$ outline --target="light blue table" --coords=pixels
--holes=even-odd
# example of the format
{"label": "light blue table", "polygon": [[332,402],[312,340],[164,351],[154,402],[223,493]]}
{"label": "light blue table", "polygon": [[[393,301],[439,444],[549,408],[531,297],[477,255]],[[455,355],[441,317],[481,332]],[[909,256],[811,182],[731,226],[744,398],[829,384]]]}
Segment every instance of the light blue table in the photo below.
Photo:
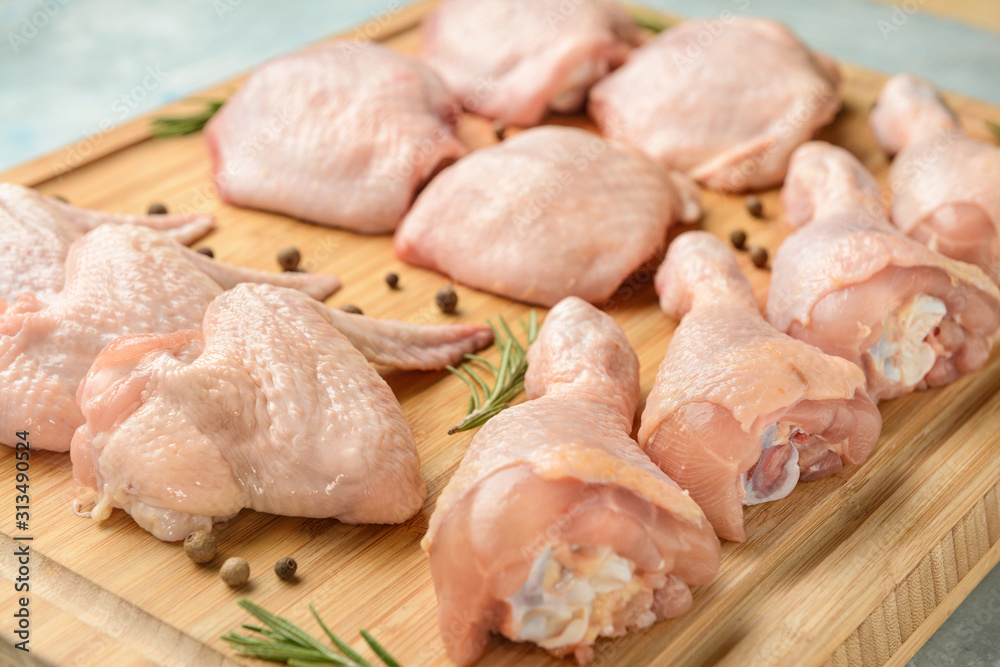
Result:
{"label": "light blue table", "polygon": [[[401,4],[392,0],[173,0],[169,3],[131,0],[0,0],[0,171],[100,131],[101,124],[118,123],[244,71],[272,57],[352,26]],[[1000,104],[1000,38],[994,33],[920,13],[898,13],[920,1],[893,5],[855,0],[824,1],[742,0],[645,0],[645,4],[687,16],[717,16],[724,11],[770,16],[786,22],[811,45],[845,61],[886,72],[911,71],[926,77],[942,88]],[[1000,665],[1000,568],[995,568],[912,660],[918,667]]]}

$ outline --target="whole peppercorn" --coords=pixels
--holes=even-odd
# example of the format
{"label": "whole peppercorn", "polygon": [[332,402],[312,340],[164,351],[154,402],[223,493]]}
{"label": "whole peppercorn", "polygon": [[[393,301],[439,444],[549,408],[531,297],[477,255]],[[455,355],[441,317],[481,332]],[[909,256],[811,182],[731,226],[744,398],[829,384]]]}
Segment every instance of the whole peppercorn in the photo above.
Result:
{"label": "whole peppercorn", "polygon": [[363,311],[357,306],[353,304],[345,304],[339,307],[341,311],[352,314],[363,315]]}
{"label": "whole peppercorn", "polygon": [[455,312],[458,304],[458,296],[452,285],[447,285],[439,290],[436,295],[435,300],[436,304],[440,310],[444,313],[450,314]]}
{"label": "whole peppercorn", "polygon": [[239,588],[245,585],[249,581],[250,569],[248,564],[244,559],[237,557],[231,557],[225,561],[220,571],[220,575],[224,582],[231,587],[235,588]]}
{"label": "whole peppercorn", "polygon": [[290,580],[295,576],[297,569],[297,563],[293,558],[287,557],[283,557],[277,561],[274,567],[274,570],[278,577],[283,580]]}
{"label": "whole peppercorn", "polygon": [[168,210],[164,204],[157,202],[155,202],[150,204],[147,210],[147,214],[152,215],[163,215],[168,213]]}
{"label": "whole peppercorn", "polygon": [[206,256],[210,258],[214,258],[214,252],[211,248],[207,247],[201,247],[197,249],[197,252]]}
{"label": "whole peppercorn", "polygon": [[201,564],[207,563],[215,558],[217,551],[217,538],[210,530],[196,530],[188,535],[184,542],[183,548],[188,557],[194,562]]}
{"label": "whole peppercorn", "polygon": [[296,271],[299,267],[301,260],[301,254],[298,249],[292,246],[288,246],[280,250],[277,256],[277,260],[279,264],[284,271]]}
{"label": "whole peppercorn", "polygon": [[759,268],[765,268],[768,263],[768,253],[765,248],[758,246],[754,246],[750,248],[750,257],[755,266]]}
{"label": "whole peppercorn", "polygon": [[752,216],[756,218],[763,218],[763,205],[761,200],[756,195],[751,195],[746,198],[745,203],[747,210],[750,214]]}
{"label": "whole peppercorn", "polygon": [[730,234],[730,239],[732,244],[736,249],[743,250],[745,247],[747,237],[746,233],[742,230],[735,230]]}
{"label": "whole peppercorn", "polygon": [[399,284],[399,275],[393,272],[389,272],[391,273],[386,274],[385,279],[386,284],[392,289],[397,289]]}

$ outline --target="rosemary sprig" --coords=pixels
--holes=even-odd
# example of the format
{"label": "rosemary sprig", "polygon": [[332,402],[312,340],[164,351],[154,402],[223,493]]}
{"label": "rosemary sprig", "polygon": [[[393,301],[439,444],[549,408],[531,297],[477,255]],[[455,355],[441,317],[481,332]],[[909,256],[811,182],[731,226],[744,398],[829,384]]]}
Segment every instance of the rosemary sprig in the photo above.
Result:
{"label": "rosemary sprig", "polygon": [[[314,606],[310,604],[309,609],[324,632],[341,654],[336,653],[304,630],[285,618],[273,614],[247,599],[240,599],[237,603],[267,627],[243,624],[242,628],[259,635],[265,639],[231,632],[221,637],[239,651],[248,656],[265,660],[284,663],[292,667],[318,667],[324,665],[338,665],[344,667],[374,667],[349,645],[333,634],[320,617]],[[387,667],[400,667],[399,663],[366,631],[362,629],[360,634],[369,646]]]}
{"label": "rosemary sprig", "polygon": [[191,101],[202,102],[202,108],[192,113],[185,115],[154,117],[151,122],[153,136],[157,138],[167,138],[188,135],[202,130],[211,118],[216,114],[226,101],[225,99],[191,98]]}
{"label": "rosemary sprig", "polygon": [[670,25],[661,19],[645,14],[641,14],[637,12],[631,12],[630,17],[634,24],[655,34],[659,34],[668,28]]}
{"label": "rosemary sprig", "polygon": [[995,142],[1000,143],[1000,123],[998,123],[987,121],[986,123],[988,128],[992,134]]}
{"label": "rosemary sprig", "polygon": [[[457,369],[449,365],[448,370],[460,378],[468,387],[471,393],[466,417],[448,430],[452,434],[474,428],[483,424],[508,406],[513,399],[523,391],[524,379],[527,368],[526,350],[538,335],[538,325],[536,312],[531,310],[527,325],[523,320],[519,321],[526,334],[526,343],[522,346],[516,339],[503,317],[499,317],[500,329],[487,321],[494,334],[494,345],[502,352],[498,367],[479,355],[465,354],[467,361]],[[473,369],[474,364],[489,369],[495,385],[491,388]]]}

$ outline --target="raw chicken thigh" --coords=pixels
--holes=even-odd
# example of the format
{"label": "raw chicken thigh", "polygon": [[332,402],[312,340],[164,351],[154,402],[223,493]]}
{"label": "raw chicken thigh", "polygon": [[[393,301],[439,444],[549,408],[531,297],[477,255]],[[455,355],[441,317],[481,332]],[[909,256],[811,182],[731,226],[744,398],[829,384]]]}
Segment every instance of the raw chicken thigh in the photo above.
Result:
{"label": "raw chicken thigh", "polygon": [[690,20],[666,31],[634,52],[627,64],[598,83],[591,92],[588,110],[605,135],[641,148],[664,165],[685,172],[710,189],[737,192],[775,186],[783,181],[791,152],[834,118],[840,104],[837,92],[840,77],[835,64],[824,55],[808,50],[784,25],[767,19],[731,18],[727,21]]}
{"label": "raw chicken thigh", "polygon": [[651,459],[698,502],[720,538],[744,541],[743,507],[788,496],[798,481],[812,481],[866,460],[881,433],[881,414],[866,392],[864,374],[857,366],[777,331],[761,315],[748,280],[743,276],[729,248],[708,232],[687,232],[674,240],[655,280],[662,310],[681,321],[672,338],[644,410],[638,440]]}
{"label": "raw chicken thigh", "polygon": [[876,138],[887,153],[896,155],[889,175],[893,192],[892,221],[901,231],[947,256],[977,265],[996,281],[1000,279],[1000,148],[971,138],[964,133],[956,116],[927,82],[908,74],[892,77],[882,90],[870,119]]}
{"label": "raw chicken thigh", "polygon": [[440,73],[447,85],[460,96],[464,106],[471,111],[507,124],[535,126],[549,109],[562,112],[574,112],[581,107],[592,84],[625,61],[631,48],[639,43],[641,33],[621,5],[609,0],[457,0],[448,0],[440,5],[423,23],[421,56]]}
{"label": "raw chicken thigh", "polygon": [[253,271],[220,263],[184,247],[161,233],[143,227],[125,224],[99,226],[73,243],[66,258],[66,286],[46,304],[28,292],[9,305],[0,301],[0,357],[5,361],[0,371],[0,434],[30,429],[33,448],[68,451],[73,431],[84,421],[75,399],[78,386],[100,349],[122,334],[168,332],[197,327],[209,303],[224,289],[243,281],[265,281],[300,288],[321,299],[339,288],[339,279],[329,275],[294,273],[276,274]]}
{"label": "raw chicken thigh", "polygon": [[557,655],[573,654],[582,665],[594,655],[591,646],[599,636],[618,636],[685,613],[692,604],[690,588],[711,581],[720,564],[720,546],[701,508],[644,455],[629,435],[639,395],[638,361],[623,333],[610,317],[572,296],[551,310],[529,354],[526,388],[528,401],[501,412],[477,432],[460,466],[439,499],[422,546],[428,553],[438,601],[441,636],[451,657],[462,666],[472,663],[483,653],[492,631],[516,641],[531,641]]}
{"label": "raw chicken thigh", "polygon": [[139,525],[163,541],[179,540],[245,508],[282,515],[337,518],[347,523],[396,523],[406,520],[421,507],[425,494],[416,448],[396,397],[364,357],[337,328],[344,322],[353,333],[363,333],[370,347],[384,348],[383,362],[402,356],[399,366],[441,368],[490,343],[491,333],[484,327],[461,325],[425,327],[395,323],[397,339],[387,337],[376,321],[334,310],[296,291],[271,286],[242,284],[216,298],[205,314],[202,330],[121,337],[103,350],[80,387],[79,400],[86,422],[73,437],[72,458],[76,481],[97,490],[97,503],[90,515],[98,522],[107,518],[114,506],[124,508]]}
{"label": "raw chicken thigh", "polygon": [[201,214],[136,216],[101,212],[75,207],[30,188],[8,183],[0,183],[0,233],[4,242],[0,245],[0,300],[10,302],[28,291],[42,302],[51,302],[62,288],[65,281],[65,262],[70,245],[86,232],[102,224],[136,224],[160,230],[182,243],[191,243],[208,233],[214,226],[213,216]]}
{"label": "raw chicken thigh", "polygon": [[912,390],[941,385],[979,369],[986,361],[1000,329],[1000,290],[980,268],[942,256],[899,232],[889,221],[875,179],[849,152],[822,142],[810,142],[794,153],[782,198],[790,225],[803,227],[790,236],[779,249],[773,261],[767,312],[769,321],[780,330],[858,364],[866,372],[869,395],[877,401],[898,396]]}
{"label": "raw chicken thigh", "polygon": [[416,59],[373,43],[338,42],[320,49],[276,59],[255,70],[206,127],[205,135],[212,158],[215,184],[221,197],[229,203],[282,213],[318,223],[366,233],[392,232],[419,188],[442,166],[464,155],[467,149],[452,133],[460,110],[453,96],[431,69]]}
{"label": "raw chicken thigh", "polygon": [[444,273],[460,283],[522,301],[550,306],[567,296],[576,296],[597,304],[608,299],[628,275],[664,247],[668,228],[679,219],[690,223],[700,216],[699,194],[693,182],[679,174],[666,171],[638,151],[579,129],[547,126],[524,131],[493,147],[480,149],[442,172],[420,195],[394,236],[395,254],[404,261]]}

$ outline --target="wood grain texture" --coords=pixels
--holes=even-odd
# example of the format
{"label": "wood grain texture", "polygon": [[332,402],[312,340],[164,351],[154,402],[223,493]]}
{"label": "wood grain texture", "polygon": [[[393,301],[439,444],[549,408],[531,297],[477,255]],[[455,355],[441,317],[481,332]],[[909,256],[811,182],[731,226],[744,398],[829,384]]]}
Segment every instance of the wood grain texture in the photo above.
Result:
{"label": "wood grain texture", "polygon": [[[996,352],[982,372],[949,385],[882,404],[885,430],[868,463],[799,487],[784,500],[747,509],[747,544],[726,543],[720,576],[696,592],[692,613],[627,637],[597,644],[595,664],[868,665],[903,664],[1000,557],[1000,393],[1000,356]],[[418,548],[436,499],[463,455],[472,434],[445,435],[466,405],[465,386],[446,373],[394,373],[387,376],[413,429],[430,495],[421,512],[405,524],[389,527],[344,525],[335,521],[279,517],[247,511],[220,528],[220,556],[209,567],[190,564],[178,544],[159,543],[119,510],[99,526],[72,513],[73,499],[88,500],[90,493],[73,486],[68,456],[36,451],[31,458],[33,655],[52,664],[251,664],[233,653],[218,637],[250,619],[234,602],[243,595],[318,632],[305,606],[312,601],[335,632],[358,645],[357,629],[368,628],[406,665],[450,665],[438,636],[435,599],[425,555]],[[427,323],[524,317],[527,306],[461,287],[458,316],[442,316],[433,305],[434,294],[447,280],[396,261],[389,237],[365,237],[220,203],[210,182],[209,161],[200,135],[160,142],[149,140],[145,118],[105,134],[104,147],[83,157],[78,145],[0,175],[0,179],[33,185],[84,206],[122,212],[141,212],[150,201],[163,201],[173,211],[207,211],[217,214],[219,229],[204,241],[220,260],[276,271],[275,249],[292,243],[302,250],[306,270],[339,274],[346,285],[328,304],[357,303],[369,315]],[[631,276],[606,306],[622,326],[640,358],[643,394],[648,393],[675,324],[658,310],[650,263]],[[884,79],[879,75],[844,65],[844,111],[819,136],[852,150],[885,183],[887,161],[875,147],[866,116]],[[741,198],[706,192],[703,227],[725,238],[737,227],[772,253],[787,234],[776,191],[763,193],[765,220],[749,217]],[[390,20],[345,35],[376,37],[401,50],[413,50],[420,39],[416,28],[429,3],[407,8]],[[540,650],[496,639],[481,665],[558,665]],[[1000,110],[972,100],[949,97],[973,134],[987,138],[983,120],[1000,120]],[[217,578],[221,561],[236,554],[249,560],[252,584],[233,592]],[[0,508],[14,506],[13,451],[0,447]],[[12,516],[2,522],[0,576],[11,579]],[[763,303],[770,278],[741,252],[739,261]],[[286,554],[297,558],[300,576],[294,584],[278,580],[270,568]],[[382,278],[389,270],[400,274],[402,290],[389,291]],[[0,613],[0,638],[11,641],[11,617]],[[585,118],[559,117],[549,121],[590,127]]]}

